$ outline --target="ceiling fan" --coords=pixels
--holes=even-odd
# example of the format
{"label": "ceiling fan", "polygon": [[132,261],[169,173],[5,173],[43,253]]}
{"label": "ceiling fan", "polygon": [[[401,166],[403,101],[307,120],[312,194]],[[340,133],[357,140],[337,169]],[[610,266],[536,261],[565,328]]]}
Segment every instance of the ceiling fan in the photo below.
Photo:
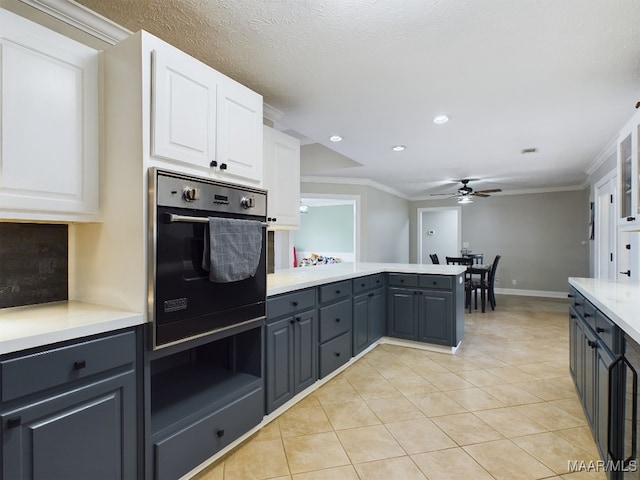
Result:
{"label": "ceiling fan", "polygon": [[476,191],[468,185],[469,182],[478,179],[463,179],[461,180],[457,180],[463,184],[456,192],[444,193],[436,193],[431,195],[435,196],[440,195],[446,195],[450,197],[457,197],[459,203],[471,203],[474,197],[489,197],[491,193],[501,192],[502,190],[498,188],[496,189],[480,190]]}

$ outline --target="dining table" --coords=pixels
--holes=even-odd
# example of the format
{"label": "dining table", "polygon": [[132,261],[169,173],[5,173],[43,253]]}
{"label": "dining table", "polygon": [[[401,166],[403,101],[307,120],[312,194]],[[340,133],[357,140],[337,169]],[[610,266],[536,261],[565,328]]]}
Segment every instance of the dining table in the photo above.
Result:
{"label": "dining table", "polygon": [[[488,286],[487,281],[488,276],[492,268],[492,264],[473,264],[467,268],[467,272],[470,276],[474,291],[474,299],[475,309],[478,309],[477,287],[474,285],[479,285],[481,293],[481,310],[484,314],[486,310],[486,295]],[[477,284],[474,280],[474,275],[479,276],[479,281]],[[469,297],[469,303],[471,300]]]}

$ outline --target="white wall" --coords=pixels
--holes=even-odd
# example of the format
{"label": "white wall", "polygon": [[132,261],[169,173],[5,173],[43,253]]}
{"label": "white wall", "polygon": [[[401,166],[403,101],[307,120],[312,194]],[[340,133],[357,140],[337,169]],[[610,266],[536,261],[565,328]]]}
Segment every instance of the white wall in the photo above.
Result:
{"label": "white wall", "polygon": [[421,261],[424,265],[432,263],[428,255],[436,253],[441,263],[445,263],[447,256],[460,256],[458,232],[459,233],[459,209],[455,207],[451,209],[425,210],[420,213],[422,222],[421,234],[422,248],[422,257]]}

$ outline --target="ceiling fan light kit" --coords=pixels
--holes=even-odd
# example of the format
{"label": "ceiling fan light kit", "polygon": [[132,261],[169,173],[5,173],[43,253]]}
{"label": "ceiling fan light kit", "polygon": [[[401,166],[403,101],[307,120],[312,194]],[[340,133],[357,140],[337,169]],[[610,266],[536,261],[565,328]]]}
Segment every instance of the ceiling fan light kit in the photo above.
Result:
{"label": "ceiling fan light kit", "polygon": [[488,194],[494,193],[501,192],[501,189],[492,189],[476,191],[471,187],[467,184],[473,179],[462,179],[456,181],[462,183],[462,186],[455,192],[440,194],[431,194],[432,196],[441,195],[446,195],[450,198],[456,197],[458,199],[458,203],[464,204],[467,203],[472,203],[474,197],[481,197],[483,198],[491,196]]}

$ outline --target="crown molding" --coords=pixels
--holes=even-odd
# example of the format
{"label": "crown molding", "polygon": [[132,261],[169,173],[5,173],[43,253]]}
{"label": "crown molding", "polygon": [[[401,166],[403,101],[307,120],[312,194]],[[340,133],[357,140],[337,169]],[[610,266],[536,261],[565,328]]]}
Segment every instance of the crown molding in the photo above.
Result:
{"label": "crown molding", "polygon": [[406,200],[411,200],[411,198],[404,194],[392,188],[369,179],[360,178],[338,177],[327,177],[305,176],[301,176],[300,181],[302,183],[325,183],[332,184],[355,185],[367,186],[388,193]]}
{"label": "crown molding", "polygon": [[610,141],[587,167],[585,170],[585,173],[590,176],[601,166],[602,166],[609,157],[613,154],[617,152],[617,143],[618,137],[616,136],[610,140]]}
{"label": "crown molding", "polygon": [[57,19],[107,43],[113,45],[123,40],[133,33],[112,21],[81,5],[72,0],[18,0],[21,2],[47,14]]}
{"label": "crown molding", "polygon": [[264,117],[273,122],[276,123],[284,116],[284,112],[266,103],[263,103],[263,117]]}

